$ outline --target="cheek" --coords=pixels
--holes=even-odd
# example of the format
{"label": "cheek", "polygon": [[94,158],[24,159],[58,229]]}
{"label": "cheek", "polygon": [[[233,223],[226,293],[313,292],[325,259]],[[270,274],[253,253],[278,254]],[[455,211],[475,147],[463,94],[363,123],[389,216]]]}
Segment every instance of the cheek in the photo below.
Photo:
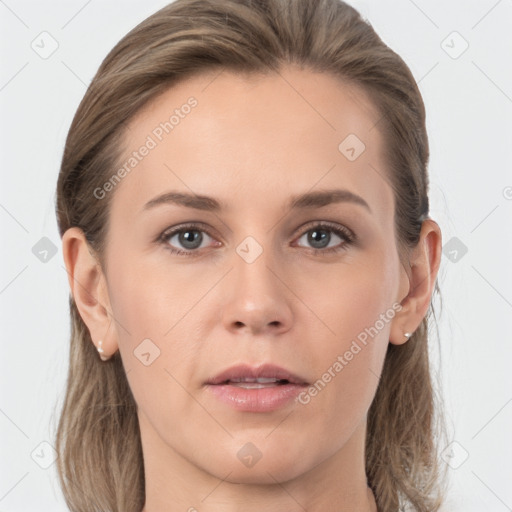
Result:
{"label": "cheek", "polygon": [[[199,347],[190,342],[191,317],[187,316],[203,292],[188,281],[188,287],[184,282],[183,274],[171,268],[162,269],[148,264],[136,263],[127,257],[110,272],[111,302],[112,310],[117,322],[116,328],[120,352],[130,388],[138,407],[153,424],[161,429],[176,432],[180,429],[182,421],[176,411],[184,412],[190,408],[190,401],[182,386],[186,386],[189,369],[193,368]],[[200,410],[194,413],[200,416]]]}
{"label": "cheek", "polygon": [[174,267],[149,264],[139,261],[133,263],[127,258],[113,269],[109,278],[111,302],[113,313],[125,329],[118,330],[121,344],[126,337],[126,330],[134,343],[145,338],[152,338],[162,341],[172,336],[174,327],[184,318],[205,291],[201,279],[186,277],[179,265]]}
{"label": "cheek", "polygon": [[[213,284],[204,280],[203,274],[195,272],[184,272],[179,265],[163,267],[139,260],[127,252],[121,252],[123,260],[116,263],[109,274],[109,291],[112,309],[116,322],[117,339],[124,366],[133,391],[138,403],[153,403],[157,409],[161,404],[157,403],[166,397],[166,409],[170,406],[168,399],[177,400],[183,396],[178,382],[185,383],[197,363],[197,359],[202,350],[201,343],[202,338],[195,334],[201,323],[200,318],[207,314],[199,300]],[[151,389],[160,389],[158,394],[149,393]],[[181,406],[176,402],[176,409]]]}
{"label": "cheek", "polygon": [[[367,258],[359,263],[350,264],[334,273],[331,267],[327,276],[316,275],[316,288],[311,280],[304,284],[304,291],[309,288],[308,303],[329,330],[322,328],[323,335],[316,341],[322,349],[310,352],[311,364],[315,368],[317,381],[304,398],[303,402],[308,402],[308,407],[317,408],[321,418],[321,411],[330,411],[330,419],[336,429],[345,430],[355,426],[370,405],[375,393],[388,345],[391,323],[396,313],[393,304],[398,268],[391,254],[387,259],[383,257]],[[319,288],[318,283],[324,284]]]}
{"label": "cheek", "polygon": [[[357,257],[343,265],[321,267],[317,266],[314,271],[297,273],[302,276],[298,294],[306,299],[307,304],[314,315],[327,341],[331,341],[337,347],[358,336],[364,329],[373,325],[388,311],[388,316],[394,312],[392,308],[398,277],[397,264],[393,256],[376,253]],[[390,328],[389,322],[383,325],[379,321],[378,328],[386,336]],[[321,327],[323,322],[325,329]]]}

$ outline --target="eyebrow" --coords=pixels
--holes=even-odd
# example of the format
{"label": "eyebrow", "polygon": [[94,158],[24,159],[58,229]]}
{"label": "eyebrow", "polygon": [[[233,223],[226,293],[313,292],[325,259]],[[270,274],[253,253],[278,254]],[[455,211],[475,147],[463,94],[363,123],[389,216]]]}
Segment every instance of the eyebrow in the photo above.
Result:
{"label": "eyebrow", "polygon": [[[367,202],[360,196],[346,189],[332,189],[309,192],[293,196],[290,198],[287,206],[290,210],[311,209],[323,207],[331,204],[347,202],[362,206],[371,213],[371,209]],[[171,191],[158,196],[152,199],[145,204],[143,208],[144,211],[148,210],[160,205],[168,204],[172,204],[205,211],[219,212],[227,208],[223,202],[208,196]]]}

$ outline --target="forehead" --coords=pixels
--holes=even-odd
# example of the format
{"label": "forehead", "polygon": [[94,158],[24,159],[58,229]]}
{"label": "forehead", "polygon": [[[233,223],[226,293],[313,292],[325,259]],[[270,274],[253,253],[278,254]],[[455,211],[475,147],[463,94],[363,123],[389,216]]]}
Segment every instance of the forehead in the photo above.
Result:
{"label": "forehead", "polygon": [[278,73],[260,74],[240,74],[224,70],[201,74],[174,85],[152,101],[132,119],[125,135],[125,154],[120,165],[126,168],[122,182],[117,185],[115,203],[129,202],[131,212],[140,211],[146,202],[165,191],[174,190],[218,197],[228,208],[264,207],[315,187],[346,186],[375,204],[377,210],[389,207],[390,196],[383,167],[381,134],[376,127],[380,114],[364,91],[329,74],[288,66]]}

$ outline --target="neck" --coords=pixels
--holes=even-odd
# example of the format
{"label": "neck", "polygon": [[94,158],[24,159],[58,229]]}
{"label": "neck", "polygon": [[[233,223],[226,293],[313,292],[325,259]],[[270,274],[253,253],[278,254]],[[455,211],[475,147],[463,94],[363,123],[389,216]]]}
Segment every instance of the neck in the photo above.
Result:
{"label": "neck", "polygon": [[211,474],[184,458],[162,440],[143,415],[138,414],[143,447],[146,487],[146,501],[142,512],[262,512],[280,512],[284,510],[291,512],[326,512],[378,512],[372,491],[367,486],[364,461],[365,423],[360,424],[345,445],[305,473],[290,479],[281,479],[267,471],[258,483],[241,483],[228,471],[220,477]]}

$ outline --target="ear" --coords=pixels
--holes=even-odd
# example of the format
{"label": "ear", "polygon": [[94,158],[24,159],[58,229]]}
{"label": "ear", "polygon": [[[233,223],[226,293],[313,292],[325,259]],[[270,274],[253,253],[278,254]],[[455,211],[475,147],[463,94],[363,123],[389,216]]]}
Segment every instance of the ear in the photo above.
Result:
{"label": "ear", "polygon": [[72,227],[65,232],[62,238],[63,257],[66,267],[71,293],[81,317],[89,331],[93,342],[98,349],[98,341],[102,341],[103,354],[107,359],[118,349],[114,326],[110,326],[113,321],[106,279],[100,264],[89,245],[82,230],[76,227]]}
{"label": "ear", "polygon": [[[408,341],[405,333],[413,333],[420,325],[428,310],[435,284],[441,260],[442,240],[441,230],[436,222],[431,219],[427,219],[423,222],[420,234],[420,238],[417,245],[411,252],[409,261],[410,267],[406,273],[404,269],[403,279],[406,296],[401,302],[402,308],[394,318],[390,334],[390,343],[400,345]],[[400,295],[403,296],[403,288]]]}

